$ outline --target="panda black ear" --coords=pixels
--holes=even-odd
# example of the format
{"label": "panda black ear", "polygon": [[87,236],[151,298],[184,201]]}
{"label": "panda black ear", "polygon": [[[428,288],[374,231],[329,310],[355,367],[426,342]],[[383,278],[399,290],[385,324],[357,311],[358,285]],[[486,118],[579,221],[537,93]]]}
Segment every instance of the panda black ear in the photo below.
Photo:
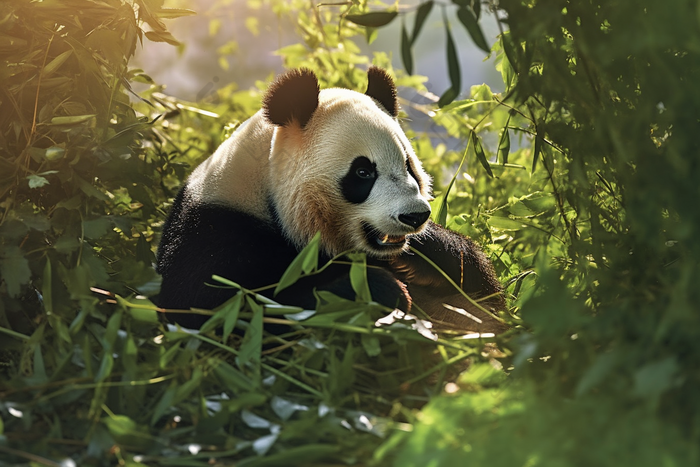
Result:
{"label": "panda black ear", "polygon": [[315,74],[307,69],[299,69],[290,71],[278,77],[270,86],[263,99],[263,112],[268,121],[279,126],[286,126],[296,120],[303,129],[318,106],[319,85]]}
{"label": "panda black ear", "polygon": [[394,82],[390,75],[383,69],[372,65],[368,70],[368,86],[365,94],[377,100],[392,117],[397,117],[399,108],[398,104],[396,87]]}

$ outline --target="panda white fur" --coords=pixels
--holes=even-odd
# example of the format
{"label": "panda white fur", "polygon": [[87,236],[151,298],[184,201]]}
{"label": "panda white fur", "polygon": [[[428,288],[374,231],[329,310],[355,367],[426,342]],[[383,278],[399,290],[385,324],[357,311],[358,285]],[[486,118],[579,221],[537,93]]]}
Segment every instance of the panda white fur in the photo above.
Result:
{"label": "panda white fur", "polygon": [[[397,120],[398,106],[394,82],[384,70],[372,66],[368,72],[368,88],[365,94],[345,89],[320,89],[315,75],[307,70],[290,71],[275,80],[264,97],[263,108],[243,124],[211,157],[195,169],[179,193],[165,224],[156,264],[163,281],[158,305],[168,309],[215,308],[236,292],[206,285],[214,273],[252,289],[276,283],[295,256],[320,231],[324,260],[349,250],[366,252],[370,266],[367,271],[372,299],[387,306],[407,310],[414,304],[435,319],[467,330],[498,331],[502,326],[469,303],[440,273],[408,249],[409,244],[426,255],[473,297],[495,295],[482,305],[496,310],[504,305],[492,267],[480,249],[470,240],[429,221],[430,178],[424,171]],[[346,265],[334,265],[322,273],[302,280],[276,297],[280,302],[310,308],[316,306],[312,289],[327,290],[349,299],[354,299]],[[199,327],[202,316],[178,314],[177,322],[189,327]],[[480,324],[443,306],[445,302],[486,320]]]}

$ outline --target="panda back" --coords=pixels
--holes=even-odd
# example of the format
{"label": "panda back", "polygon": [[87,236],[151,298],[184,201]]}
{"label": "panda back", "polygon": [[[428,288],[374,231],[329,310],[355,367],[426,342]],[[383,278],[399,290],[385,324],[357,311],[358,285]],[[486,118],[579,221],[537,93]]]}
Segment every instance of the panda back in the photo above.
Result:
{"label": "panda back", "polygon": [[254,216],[261,219],[270,220],[267,205],[269,194],[269,156],[274,127],[266,121],[263,114],[259,112],[247,120],[206,160],[193,171],[186,183],[187,197],[183,202],[188,205],[222,205]]}

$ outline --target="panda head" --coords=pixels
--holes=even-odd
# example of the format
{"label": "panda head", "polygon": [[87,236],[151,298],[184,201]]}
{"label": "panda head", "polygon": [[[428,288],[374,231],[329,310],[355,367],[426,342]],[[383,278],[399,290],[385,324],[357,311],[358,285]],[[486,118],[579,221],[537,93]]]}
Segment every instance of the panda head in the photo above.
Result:
{"label": "panda head", "polygon": [[384,70],[372,66],[368,72],[368,88],[365,94],[345,89],[328,89],[320,91],[316,77],[310,70],[297,70],[286,73],[274,82],[264,98],[262,111],[267,120],[275,126],[269,161],[269,192],[282,228],[289,239],[300,247],[308,243],[317,231],[321,232],[322,245],[327,254],[335,255],[348,250],[364,251],[372,257],[389,258],[407,249],[406,236],[420,232],[430,216],[430,182],[397,120],[398,106],[394,82]]}

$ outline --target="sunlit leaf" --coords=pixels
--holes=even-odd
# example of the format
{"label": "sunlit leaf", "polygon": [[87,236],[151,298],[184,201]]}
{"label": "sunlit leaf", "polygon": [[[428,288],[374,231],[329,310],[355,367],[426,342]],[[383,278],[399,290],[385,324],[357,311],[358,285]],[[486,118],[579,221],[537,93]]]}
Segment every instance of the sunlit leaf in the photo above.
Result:
{"label": "sunlit leaf", "polygon": [[298,411],[305,411],[309,410],[309,407],[302,405],[296,403],[288,400],[281,397],[276,396],[271,399],[271,407],[275,413],[280,419],[284,420],[288,420],[292,415]]}
{"label": "sunlit leaf", "polygon": [[219,327],[223,326],[223,338],[224,342],[227,341],[236,324],[242,303],[243,294],[240,290],[235,296],[228,300],[216,310],[216,312],[200,329],[200,333],[206,333],[214,330]]}
{"label": "sunlit leaf", "polygon": [[166,31],[157,31],[149,31],[145,32],[145,36],[152,41],[157,42],[165,42],[171,45],[177,46],[180,45],[180,42],[176,40],[172,34]]}
{"label": "sunlit leaf", "polygon": [[295,283],[301,277],[302,273],[311,273],[317,266],[320,241],[320,233],[317,233],[308,244],[297,256],[287,268],[274,291],[275,296],[281,291]]}
{"label": "sunlit leaf", "polygon": [[263,319],[263,308],[249,297],[246,297],[247,304],[253,313],[243,339],[237,359],[238,367],[244,370],[250,361],[257,365],[260,361],[260,354],[262,347]]}
{"label": "sunlit leaf", "polygon": [[509,133],[508,126],[510,122],[511,115],[510,114],[503,129],[499,140],[497,160],[502,164],[507,164],[510,151],[510,137]]}
{"label": "sunlit leaf", "polygon": [[45,156],[46,160],[51,161],[55,161],[63,158],[66,152],[65,148],[56,146],[53,146],[46,149]]}
{"label": "sunlit leaf", "polygon": [[378,35],[378,31],[377,28],[370,27],[366,27],[365,30],[365,38],[368,45],[373,43],[376,39]]}
{"label": "sunlit leaf", "polygon": [[93,114],[88,115],[71,116],[59,117],[52,117],[50,124],[53,125],[69,126],[76,125],[92,121],[97,116]]}
{"label": "sunlit leaf", "polygon": [[177,18],[185,16],[190,16],[198,14],[196,11],[188,9],[176,8],[163,8],[156,11],[156,14],[161,18],[168,19]]}
{"label": "sunlit leaf", "polygon": [[521,221],[520,221],[500,216],[491,216],[488,221],[490,226],[500,230],[508,230],[515,231],[520,230],[525,227]]}
{"label": "sunlit leaf", "polygon": [[352,261],[350,269],[350,279],[352,287],[356,294],[358,300],[365,302],[371,302],[371,296],[367,276],[367,271],[366,258],[364,254],[353,253],[353,254],[348,255]]}
{"label": "sunlit leaf", "polygon": [[431,206],[432,216],[433,221],[439,225],[446,226],[447,222],[448,207],[448,203],[446,193],[442,193],[434,198],[431,202]]}
{"label": "sunlit leaf", "polygon": [[49,181],[44,177],[32,174],[32,175],[27,176],[28,182],[29,187],[33,189],[42,187],[49,184]]}
{"label": "sunlit leaf", "polygon": [[42,75],[44,77],[48,77],[65,63],[68,58],[73,54],[73,50],[69,49],[55,57],[55,58],[44,67]]}

